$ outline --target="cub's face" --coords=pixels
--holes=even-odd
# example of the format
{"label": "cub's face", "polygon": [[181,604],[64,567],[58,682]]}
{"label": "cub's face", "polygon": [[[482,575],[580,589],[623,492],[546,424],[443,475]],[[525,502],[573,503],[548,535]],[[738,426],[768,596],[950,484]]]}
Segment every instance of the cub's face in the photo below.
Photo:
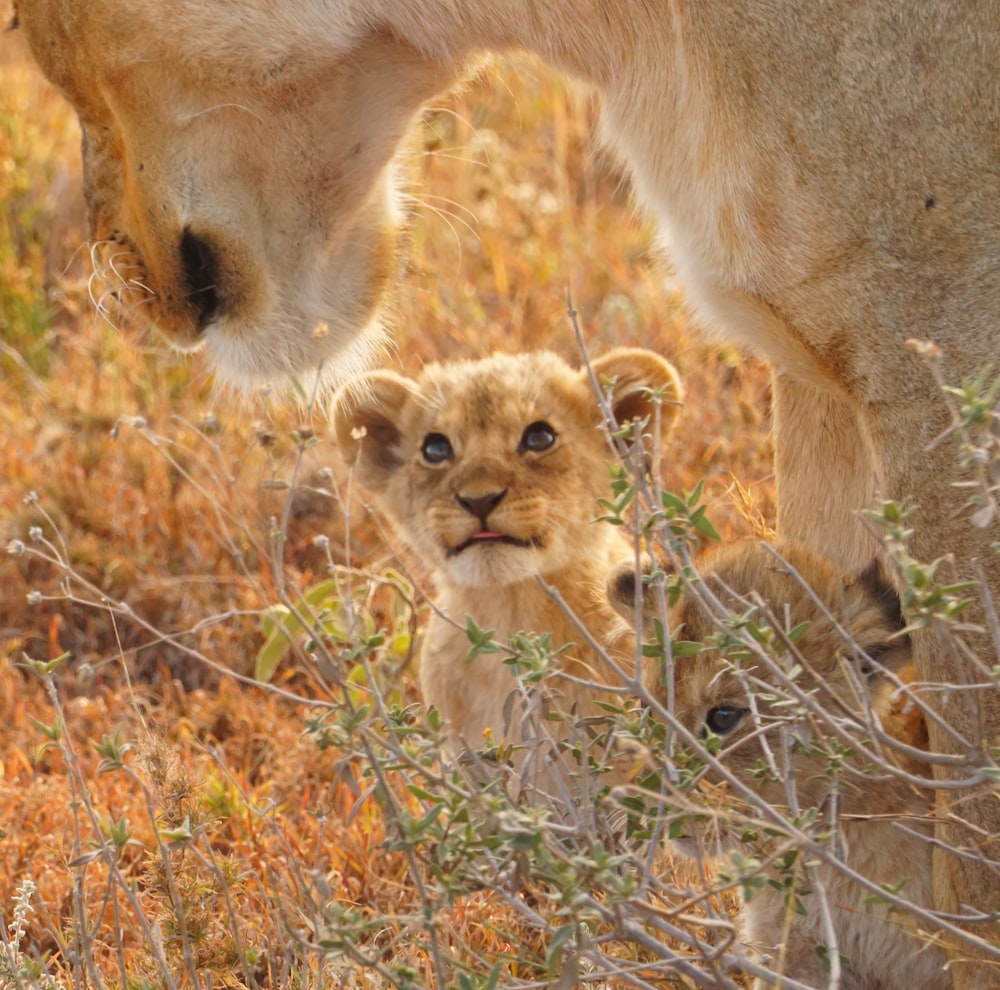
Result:
{"label": "cub's face", "polygon": [[[777,556],[759,542],[738,542],[720,549],[701,566],[701,590],[688,587],[668,618],[677,639],[710,645],[699,652],[674,659],[673,698],[675,716],[691,734],[704,740],[711,734],[720,738],[720,758],[726,768],[769,803],[788,808],[793,790],[799,808],[817,807],[831,790],[831,767],[852,742],[860,754],[865,733],[863,713],[871,708],[889,733],[909,736],[902,741],[918,747],[923,722],[899,716],[903,706],[883,668],[905,678],[911,654],[897,597],[873,569],[848,581],[826,560],[804,545],[780,540],[772,544]],[[770,662],[741,644],[731,631],[740,626],[775,630]],[[633,587],[632,574],[620,573],[609,582],[609,593],[621,611],[635,604],[624,600]],[[873,787],[855,773],[840,776],[842,802],[856,801],[860,788]],[[705,604],[711,597],[738,621],[719,622],[720,608]],[[665,704],[666,686],[657,682],[651,690]],[[853,765],[864,766],[863,756]]]}
{"label": "cub's face", "polygon": [[[603,539],[593,523],[600,510],[596,500],[610,494],[607,464],[615,456],[602,427],[603,415],[587,372],[573,369],[554,354],[543,352],[517,355],[497,355],[481,361],[428,365],[415,381],[380,371],[337,395],[333,421],[342,453],[380,509],[388,514],[410,547],[442,576],[458,585],[507,585],[570,567]],[[593,363],[598,378],[613,381],[610,404],[621,421],[649,417],[648,432],[666,433],[676,416],[680,387],[673,367],[650,351],[620,349]],[[647,390],[663,394],[664,402],[657,402]]]}

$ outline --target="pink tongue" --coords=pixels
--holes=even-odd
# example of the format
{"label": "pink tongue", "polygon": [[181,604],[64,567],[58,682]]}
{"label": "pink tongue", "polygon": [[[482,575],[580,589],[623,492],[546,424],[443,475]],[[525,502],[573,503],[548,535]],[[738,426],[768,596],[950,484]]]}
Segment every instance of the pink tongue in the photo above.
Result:
{"label": "pink tongue", "polygon": [[472,538],[478,540],[498,539],[502,537],[502,534],[492,531],[481,531],[474,534]]}

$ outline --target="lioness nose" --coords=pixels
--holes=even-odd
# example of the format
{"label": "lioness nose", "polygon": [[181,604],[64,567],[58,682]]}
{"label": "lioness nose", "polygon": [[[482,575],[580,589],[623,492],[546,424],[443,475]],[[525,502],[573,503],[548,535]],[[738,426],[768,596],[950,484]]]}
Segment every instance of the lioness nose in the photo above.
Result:
{"label": "lioness nose", "polygon": [[506,494],[506,489],[498,492],[472,497],[468,497],[456,494],[455,498],[459,505],[471,514],[477,517],[484,526],[487,518],[494,508],[502,501]]}
{"label": "lioness nose", "polygon": [[218,313],[221,298],[217,282],[218,274],[218,260],[215,252],[209,243],[186,227],[183,232],[179,248],[187,301],[196,310],[198,329],[203,331]]}

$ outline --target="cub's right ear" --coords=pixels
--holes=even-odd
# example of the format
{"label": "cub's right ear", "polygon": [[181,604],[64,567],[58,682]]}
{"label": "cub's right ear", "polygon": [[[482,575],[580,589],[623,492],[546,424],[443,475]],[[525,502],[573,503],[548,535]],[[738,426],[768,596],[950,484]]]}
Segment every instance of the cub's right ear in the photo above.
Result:
{"label": "cub's right ear", "polygon": [[378,490],[403,462],[401,420],[405,406],[419,394],[416,386],[409,380],[389,371],[377,371],[369,374],[343,387],[335,394],[332,404],[331,417],[339,451],[346,465],[356,470],[358,480],[367,489]]}
{"label": "cub's right ear", "polygon": [[657,403],[654,393],[662,400],[659,423],[661,432],[660,439],[666,439],[673,427],[681,409],[683,390],[679,376],[673,365],[658,353],[646,349],[619,347],[594,360],[591,366],[597,377],[612,381],[612,407],[617,422],[622,426],[625,422],[648,418],[650,422],[648,429],[652,431]]}

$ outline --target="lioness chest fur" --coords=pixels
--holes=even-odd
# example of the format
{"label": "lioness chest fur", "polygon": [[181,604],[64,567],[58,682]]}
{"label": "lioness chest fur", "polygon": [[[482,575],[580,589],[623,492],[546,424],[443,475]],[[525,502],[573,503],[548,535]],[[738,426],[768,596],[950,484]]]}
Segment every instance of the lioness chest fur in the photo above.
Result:
{"label": "lioness chest fur", "polygon": [[[599,685],[623,687],[621,672],[632,673],[635,638],[607,601],[604,590],[609,572],[633,550],[620,528],[596,520],[602,511],[597,499],[611,495],[607,463],[616,457],[602,426],[604,417],[587,370],[572,369],[554,354],[542,352],[426,366],[416,380],[378,371],[338,395],[332,414],[339,446],[359,481],[432,576],[435,594],[420,654],[420,683],[426,703],[439,709],[447,725],[452,751],[483,746],[484,733],[515,744],[526,743],[521,705],[507,702],[516,686],[506,643],[519,630],[550,635],[560,675],[546,683],[547,705],[563,713],[586,717],[596,712],[596,701],[610,697]],[[646,432],[665,437],[676,416],[681,387],[671,365],[653,352],[620,348],[593,362],[593,373],[610,386],[610,407],[619,422],[647,420]],[[491,632],[500,652],[481,652],[471,658],[465,617]],[[545,729],[558,737],[562,730],[548,722]]]}
{"label": "lioness chest fur", "polygon": [[[728,630],[750,624],[777,631],[776,649],[754,655],[729,633],[729,645],[673,660],[672,692],[661,681],[662,672],[650,672],[649,691],[665,705],[672,694],[674,717],[692,736],[704,740],[709,733],[721,738],[720,760],[737,785],[726,774],[708,771],[705,780],[726,784],[725,798],[713,786],[712,813],[689,821],[687,836],[673,843],[685,856],[724,859],[733,851],[760,856],[765,883],[754,885],[742,913],[746,943],[772,970],[814,987],[827,986],[830,974],[828,959],[831,949],[823,917],[828,910],[842,967],[840,990],[949,990],[952,985],[940,944],[933,944],[934,923],[915,918],[906,912],[907,904],[929,911],[933,907],[931,790],[913,785],[912,778],[930,780],[930,769],[918,754],[928,745],[921,709],[900,686],[913,680],[912,661],[898,599],[874,568],[846,580],[828,560],[792,541],[776,541],[773,554],[763,544],[739,541],[710,555],[701,568],[701,585],[689,588],[670,613],[669,626],[681,640],[718,644]],[[610,596],[626,616],[634,613],[634,572],[622,564],[609,582]],[[818,843],[811,848],[789,836],[754,805],[754,797],[796,820]],[[798,856],[789,865],[782,853],[798,849]],[[890,891],[899,899],[895,906],[883,892]]]}

